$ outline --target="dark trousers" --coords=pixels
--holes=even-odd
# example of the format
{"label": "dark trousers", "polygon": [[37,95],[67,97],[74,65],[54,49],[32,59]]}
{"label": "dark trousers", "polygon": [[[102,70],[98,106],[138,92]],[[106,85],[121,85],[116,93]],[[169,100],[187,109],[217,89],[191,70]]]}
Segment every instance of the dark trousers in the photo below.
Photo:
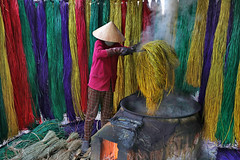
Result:
{"label": "dark trousers", "polygon": [[98,111],[99,104],[101,104],[101,127],[105,125],[108,121],[107,120],[111,118],[112,114],[113,95],[113,92],[111,91],[98,91],[88,87],[88,99],[87,110],[85,119],[84,130],[84,139],[88,141],[90,140],[92,128],[94,121],[97,115]]}

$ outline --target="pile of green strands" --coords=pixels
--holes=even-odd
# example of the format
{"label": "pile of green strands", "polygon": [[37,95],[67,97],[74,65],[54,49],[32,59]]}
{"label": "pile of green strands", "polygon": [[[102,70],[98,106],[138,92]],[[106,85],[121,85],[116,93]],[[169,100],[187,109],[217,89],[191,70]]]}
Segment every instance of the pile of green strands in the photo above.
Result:
{"label": "pile of green strands", "polygon": [[40,125],[38,126],[30,132],[26,134],[22,134],[22,135],[14,139],[6,144],[0,148],[0,160],[6,159],[10,159],[20,154],[23,149],[35,144],[42,140],[50,130],[56,133],[59,138],[63,138],[64,136],[64,131],[60,128],[59,123],[57,120],[52,120],[50,121],[46,121]]}
{"label": "pile of green strands", "polygon": [[81,150],[80,148],[82,144],[82,140],[80,139],[79,138],[79,134],[75,132],[71,133],[67,139],[59,138],[57,136],[54,131],[49,131],[46,136],[42,140],[23,149],[21,151],[17,156],[12,159],[20,160],[18,159],[25,160],[41,160],[45,159],[52,160],[64,160],[75,159],[79,157],[79,156],[84,157],[87,159],[91,158],[90,157],[90,148],[88,151],[85,155],[82,156],[81,155]]}
{"label": "pile of green strands", "polygon": [[137,56],[136,65],[136,69],[137,81],[140,91],[146,98],[147,115],[154,115],[156,111],[157,111],[163,97],[165,91],[170,93],[173,90],[175,78],[174,75],[175,75],[174,71],[179,64],[178,58],[175,53],[174,49],[164,41],[158,40],[149,42],[142,46],[142,52],[138,52]]}
{"label": "pile of green strands", "polygon": [[90,158],[90,154],[91,148],[83,155],[81,155],[81,150],[80,148],[82,144],[82,140],[80,139],[79,134],[75,132],[71,133],[67,139],[64,138],[63,134],[59,135],[60,134],[57,135],[54,131],[50,130],[48,132],[43,139],[36,142],[28,146],[18,150],[18,154],[10,160],[41,160],[45,159],[52,160],[65,160],[81,158],[88,159]]}

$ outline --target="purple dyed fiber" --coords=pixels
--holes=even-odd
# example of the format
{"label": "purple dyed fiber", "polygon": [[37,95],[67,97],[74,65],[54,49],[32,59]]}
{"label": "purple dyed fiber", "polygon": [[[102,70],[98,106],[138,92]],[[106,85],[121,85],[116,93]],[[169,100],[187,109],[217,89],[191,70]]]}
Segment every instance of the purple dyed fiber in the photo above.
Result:
{"label": "purple dyed fiber", "polygon": [[62,18],[61,24],[62,22],[62,40],[63,56],[64,60],[63,75],[63,80],[65,97],[67,112],[67,116],[69,120],[69,121],[73,121],[76,119],[75,112],[73,106],[71,90],[71,78],[72,62],[70,48],[69,40],[68,27],[68,3],[63,1],[61,1],[60,4],[61,20]]}
{"label": "purple dyed fiber", "polygon": [[216,155],[216,160],[236,160],[240,159],[240,151],[232,149],[220,148],[218,148],[217,157]]}
{"label": "purple dyed fiber", "polygon": [[234,12],[233,14],[234,4],[233,5],[234,1],[231,1],[230,14],[228,24],[227,39],[227,46],[226,44],[227,48],[225,58],[225,63],[224,68],[225,66],[224,74],[226,73],[227,59],[229,52],[229,47],[228,47],[230,40],[232,31],[233,21],[233,16]]}
{"label": "purple dyed fiber", "polygon": [[221,0],[209,0],[209,6],[207,16],[207,22],[205,38],[204,55],[203,69],[202,70],[201,85],[199,95],[199,100],[198,100],[201,105],[204,106],[205,96],[206,88],[209,76],[211,65],[211,60],[213,48],[214,38],[215,33],[218,22],[221,4]]}
{"label": "purple dyed fiber", "polygon": [[38,42],[39,62],[38,72],[39,86],[39,104],[41,112],[43,116],[43,118],[50,119],[48,118],[53,119],[54,117],[51,110],[49,98],[48,73],[48,65],[47,48],[46,29],[46,15],[45,13],[43,0],[40,0],[38,5],[37,8],[37,33]]}
{"label": "purple dyed fiber", "polygon": [[[83,138],[84,136],[84,121],[78,121],[80,122],[76,122],[70,123],[68,124],[63,127],[64,128],[65,136],[68,137],[72,132],[76,132],[78,133],[80,138]],[[92,128],[92,132],[91,135],[93,135],[99,130],[101,126],[101,122],[100,121],[96,121],[95,119],[94,124]]]}
{"label": "purple dyed fiber", "polygon": [[33,50],[34,50],[35,58],[36,65],[38,65],[39,60],[38,59],[39,56],[38,55],[37,45],[36,30],[35,28],[36,24],[36,9],[34,5],[32,0],[24,0],[25,9],[26,13],[29,23],[31,31]]}

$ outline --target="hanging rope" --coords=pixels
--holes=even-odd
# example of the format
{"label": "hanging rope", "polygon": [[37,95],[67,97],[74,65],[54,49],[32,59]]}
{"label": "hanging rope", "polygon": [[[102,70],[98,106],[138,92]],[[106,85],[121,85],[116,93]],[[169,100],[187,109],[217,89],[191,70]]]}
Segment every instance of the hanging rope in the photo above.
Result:
{"label": "hanging rope", "polygon": [[[228,55],[226,61],[226,68],[224,76],[223,87],[223,94],[222,99],[221,112],[219,116],[217,127],[217,131],[215,135],[217,139],[222,141],[223,144],[234,144],[235,139],[233,127],[234,125],[234,107],[235,95],[237,76],[238,70],[240,49],[239,45],[240,39],[240,29],[239,31],[240,23],[240,13],[238,12],[240,8],[240,2],[235,0],[234,1],[234,9],[233,8],[233,4],[232,2],[230,13],[230,17],[233,15],[233,21],[233,22],[230,21],[232,18],[229,18],[228,28],[229,27],[230,29],[232,25],[232,32],[229,33],[231,38],[229,38],[230,40],[227,50]],[[238,122],[240,118],[236,117],[235,117]],[[233,10],[234,10],[234,14],[233,14]]]}
{"label": "hanging rope", "polygon": [[2,89],[1,78],[0,79],[0,143],[2,143],[4,139],[5,140],[6,140],[8,136],[8,127],[6,115],[5,113],[6,113],[5,111],[3,99]]}
{"label": "hanging rope", "polygon": [[[176,69],[175,74],[175,89],[184,92],[195,92],[195,89],[186,84],[185,79],[184,79],[187,67],[188,56],[190,45],[191,40],[190,39],[191,35],[194,25],[196,8],[197,4],[197,1],[192,1],[189,5],[188,0],[182,0],[180,1],[179,2],[178,17],[177,24],[176,39],[175,46],[175,50],[180,62],[180,66]],[[188,4],[187,6],[184,4]]]}
{"label": "hanging rope", "polygon": [[76,30],[76,26],[75,9],[75,5],[74,0],[70,0],[69,3],[69,39],[71,52],[72,60],[72,72],[71,79],[72,89],[73,103],[76,116],[80,116],[83,120],[84,115],[81,109],[81,101],[80,103],[81,98],[81,94],[80,79],[80,75],[78,63],[77,43]]}
{"label": "hanging rope", "polygon": [[152,41],[146,44],[141,48],[147,51],[137,53],[136,70],[137,80],[139,88],[142,93],[146,98],[147,114],[154,115],[158,108],[164,95],[164,91],[171,92],[174,86],[174,70],[179,64],[178,60],[173,48],[165,42],[160,40],[155,40],[157,41]]}
{"label": "hanging rope", "polygon": [[21,24],[22,32],[22,39],[24,48],[24,52],[26,56],[27,65],[28,75],[28,79],[32,95],[33,99],[32,107],[35,118],[39,120],[40,118],[39,108],[38,99],[38,92],[37,73],[36,65],[33,48],[32,42],[31,31],[28,20],[26,14],[23,0],[18,0],[19,8],[19,12]]}
{"label": "hanging rope", "polygon": [[2,93],[5,110],[7,120],[8,128],[8,137],[10,138],[17,134],[18,132],[18,121],[15,109],[14,102],[13,84],[12,83],[11,77],[8,60],[7,57],[7,51],[5,37],[5,31],[3,19],[1,9],[0,7],[0,51],[1,49],[0,56],[0,71],[1,85],[2,83],[0,90],[2,90]]}
{"label": "hanging rope", "polygon": [[48,70],[49,72],[48,76],[49,78],[50,100],[54,117],[58,119],[58,120],[62,120],[63,118],[64,111],[66,107],[65,104],[64,96],[63,83],[62,81],[63,77],[63,62],[62,45],[61,36],[61,17],[59,7],[59,1],[55,0],[54,3],[50,1],[46,1],[46,12],[47,34],[47,41],[48,63]]}
{"label": "hanging rope", "polygon": [[223,88],[223,76],[224,60],[226,48],[227,34],[228,22],[230,11],[231,0],[225,0],[227,1],[222,1],[220,13],[219,20],[215,34],[215,37],[213,45],[212,61],[211,66],[206,92],[204,110],[204,137],[212,141],[215,141],[215,133],[216,133],[218,117],[221,107]]}
{"label": "hanging rope", "polygon": [[88,77],[88,55],[86,45],[86,32],[85,15],[84,17],[85,9],[84,11],[85,5],[85,1],[83,0],[77,0],[76,3],[75,9],[76,13],[76,23],[77,29],[76,27],[77,36],[77,40],[78,60],[78,64],[80,69],[81,87],[81,108],[84,113],[86,112],[87,106],[88,93],[87,89]]}
{"label": "hanging rope", "polygon": [[206,29],[206,25],[207,15],[208,10],[209,0],[204,0],[206,1],[198,1],[196,13],[196,17],[197,17],[195,20],[194,29],[192,33],[191,39],[191,43],[188,60],[187,65],[186,77],[186,81],[191,85],[195,87],[200,87],[201,80],[201,76],[203,63],[204,41]]}
{"label": "hanging rope", "polygon": [[207,22],[205,38],[204,54],[204,58],[202,71],[201,80],[201,84],[199,92],[199,97],[198,101],[202,106],[204,105],[206,89],[208,79],[211,66],[211,62],[212,52],[213,48],[214,36],[218,22],[221,4],[221,0],[217,0],[213,1],[209,1],[209,6],[207,18]]}
{"label": "hanging rope", "polygon": [[63,72],[63,81],[65,98],[67,115],[69,121],[73,121],[77,119],[76,118],[73,106],[71,88],[71,80],[72,62],[70,48],[69,40],[68,27],[68,3],[64,1],[62,1],[60,2],[60,6],[62,25],[62,38],[63,56],[64,63]]}
{"label": "hanging rope", "polygon": [[6,40],[7,47],[8,59],[10,70],[13,85],[14,95],[15,109],[17,114],[19,127],[20,129],[24,129],[34,123],[34,118],[31,106],[31,96],[30,89],[28,83],[27,77],[26,58],[24,53],[22,39],[21,26],[19,17],[19,13],[17,1],[11,0],[9,1],[5,0],[1,1],[1,5],[6,34],[7,39]]}

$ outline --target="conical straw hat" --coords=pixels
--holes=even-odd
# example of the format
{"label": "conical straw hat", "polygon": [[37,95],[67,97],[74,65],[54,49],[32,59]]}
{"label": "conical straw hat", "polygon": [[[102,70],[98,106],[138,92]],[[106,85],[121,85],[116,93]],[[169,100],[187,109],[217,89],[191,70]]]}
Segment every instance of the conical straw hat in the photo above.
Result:
{"label": "conical straw hat", "polygon": [[123,35],[118,29],[115,24],[111,21],[110,22],[97,29],[94,31],[93,32],[93,36],[97,38],[98,39],[105,41],[112,42],[117,42],[121,43],[121,42],[125,41],[125,39]]}

